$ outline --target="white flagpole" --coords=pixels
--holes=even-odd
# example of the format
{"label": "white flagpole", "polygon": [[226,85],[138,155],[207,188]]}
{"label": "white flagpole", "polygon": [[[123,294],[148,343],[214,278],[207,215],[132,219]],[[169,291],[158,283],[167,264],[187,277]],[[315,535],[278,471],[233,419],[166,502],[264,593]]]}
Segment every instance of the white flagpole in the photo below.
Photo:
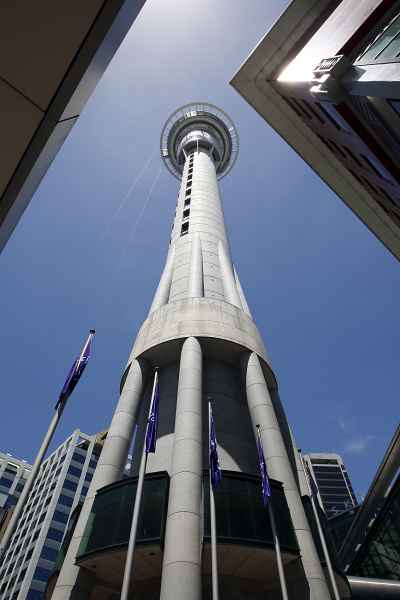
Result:
{"label": "white flagpole", "polygon": [[340,600],[340,596],[338,590],[329,554],[319,518],[318,511],[316,505],[317,500],[312,492],[310,482],[305,469],[304,458],[301,452],[301,449],[298,449],[298,453],[299,452],[303,470],[312,504],[314,515],[318,530],[319,535],[325,558],[334,594],[335,600]]}
{"label": "white flagpole", "polygon": [[[210,495],[210,518],[211,540],[212,575],[212,596],[213,600],[218,600],[219,596],[218,583],[218,569],[217,546],[216,524],[215,503],[214,492],[213,485],[211,481],[211,460],[209,460],[209,473]],[[208,398],[209,406],[209,446],[211,441],[211,398]],[[210,453],[210,447],[209,449],[209,455]]]}
{"label": "white flagpole", "polygon": [[121,593],[121,600],[128,600],[129,594],[130,581],[133,565],[134,554],[135,550],[137,530],[142,496],[143,486],[147,462],[146,441],[147,433],[154,400],[154,396],[156,385],[158,378],[158,368],[155,368],[155,374],[151,399],[147,423],[145,434],[141,460],[138,478],[137,488],[133,513],[128,547]]}
{"label": "white flagpole", "polygon": [[[279,576],[281,588],[282,598],[284,600],[288,600],[288,596],[285,577],[284,572],[283,562],[281,553],[279,540],[277,535],[276,526],[272,506],[270,498],[267,504],[268,509],[273,537],[276,555]],[[260,432],[260,425],[256,425],[261,445],[262,451],[263,449],[262,442]],[[267,474],[267,472],[265,464],[265,470]],[[264,458],[265,461],[265,455]]]}
{"label": "white flagpole", "polygon": [[[70,394],[68,394],[58,406],[52,420],[38,453],[32,468],[31,473],[27,480],[19,498],[5,532],[0,542],[0,567],[3,562],[5,554],[9,546],[11,539],[23,510],[30,492],[33,486],[42,463],[54,433],[62,414]],[[90,329],[90,334],[78,361],[77,365],[78,367],[90,341],[95,331]]]}

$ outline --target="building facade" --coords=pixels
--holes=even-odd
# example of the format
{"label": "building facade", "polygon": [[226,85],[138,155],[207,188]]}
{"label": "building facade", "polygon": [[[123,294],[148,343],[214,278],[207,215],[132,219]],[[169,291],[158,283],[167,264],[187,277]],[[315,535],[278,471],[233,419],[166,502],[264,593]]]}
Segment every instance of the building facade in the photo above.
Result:
{"label": "building facade", "polygon": [[30,474],[32,466],[28,465],[26,461],[13,458],[12,455],[0,453],[0,539],[2,538],[13,511],[13,509],[22,491],[26,481]]}
{"label": "building facade", "polygon": [[399,260],[400,254],[400,88],[398,37],[400,18],[400,2],[389,0],[294,0],[262,40],[233,78],[231,84],[336,193]]}
{"label": "building facade", "polygon": [[[0,573],[0,600],[43,600],[47,581],[53,569],[71,512],[84,501],[104,443],[101,439],[101,434],[89,436],[77,430],[43,462],[5,557]],[[10,490],[19,485],[16,479]],[[19,469],[26,468],[22,462]],[[13,458],[11,464],[18,463]],[[2,477],[8,478],[5,471]]]}
{"label": "building facade", "polygon": [[304,456],[314,480],[317,485],[319,494],[319,498],[328,519],[357,505],[356,498],[341,456],[335,453],[310,453]]}
{"label": "building facade", "polygon": [[355,555],[347,571],[350,576],[366,577],[400,582],[400,477],[399,475],[389,491],[382,507],[368,529],[364,540],[357,546]]}
{"label": "building facade", "polygon": [[[263,505],[256,433],[259,425],[272,492],[270,501],[275,513],[287,587],[292,598],[326,600],[331,597],[312,532],[316,530],[300,459],[285,416],[268,356],[251,314],[232,261],[219,190],[218,181],[230,171],[237,157],[238,141],[235,126],[225,113],[211,104],[197,103],[182,107],[167,120],[161,138],[161,153],[167,169],[181,182],[165,268],[147,318],[139,332],[121,382],[121,396],[112,421],[105,446],[60,571],[53,574],[47,597],[57,600],[73,597],[77,599],[111,598],[120,593],[126,557],[133,504],[154,379],[154,369],[158,367],[159,389],[158,439],[156,453],[148,455],[142,514],[139,525],[130,586],[131,598],[151,600],[198,600],[211,598],[211,562],[208,490],[209,442],[208,435],[208,400],[211,396],[222,474],[222,485],[215,488],[219,566],[218,576],[221,599],[280,598],[281,594],[274,544],[268,514]],[[121,482],[121,474],[137,423],[137,432],[130,478]],[[337,564],[336,576],[342,599],[349,597],[349,587]]]}

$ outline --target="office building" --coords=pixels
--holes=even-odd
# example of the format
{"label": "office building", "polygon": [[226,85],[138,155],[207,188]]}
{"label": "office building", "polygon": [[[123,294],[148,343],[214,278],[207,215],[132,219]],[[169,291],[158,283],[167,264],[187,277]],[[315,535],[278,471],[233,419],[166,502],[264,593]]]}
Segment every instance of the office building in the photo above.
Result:
{"label": "office building", "polygon": [[357,503],[355,495],[342,459],[340,455],[333,453],[310,453],[304,456],[319,492],[319,498],[328,519],[357,505]]}
{"label": "office building", "polygon": [[[260,427],[272,495],[270,501],[275,513],[287,587],[290,598],[324,600],[331,598],[322,556],[318,554],[315,538],[316,527],[300,460],[278,393],[277,382],[232,261],[218,183],[232,169],[238,152],[238,136],[233,122],[222,110],[210,104],[194,103],[180,108],[166,121],[161,138],[161,155],[168,170],[181,182],[166,263],[148,316],[139,332],[121,382],[121,394],[94,477],[60,569],[51,576],[45,598],[110,599],[121,592],[138,473],[154,380],[154,369],[158,367],[159,397],[157,452],[149,454],[130,585],[130,598],[152,600],[205,600],[212,597],[210,552],[208,400],[211,396],[222,474],[222,486],[215,486],[220,600],[281,598],[281,591],[271,526],[262,498],[257,432]],[[120,480],[137,423],[137,435],[132,459],[131,478]],[[349,598],[349,587],[338,562],[334,564],[336,581],[342,598]]]}
{"label": "office building", "polygon": [[8,523],[12,515],[13,509],[22,491],[26,481],[30,474],[32,466],[28,465],[26,461],[16,459],[8,454],[4,454],[0,452],[0,539],[2,538]]}
{"label": "office building", "polygon": [[400,259],[400,80],[398,42],[398,31],[400,19],[400,1],[388,0],[294,0],[260,42],[230,82],[242,96],[312,168],[395,256]]}
{"label": "office building", "polygon": [[344,511],[332,517],[330,517],[328,523],[331,536],[337,550],[338,554],[353,524],[361,505],[359,504]]}
{"label": "office building", "polygon": [[[106,432],[91,436],[85,435],[77,429],[64,443],[43,462],[5,557],[0,573],[0,600],[43,600],[47,581],[53,569],[70,515],[76,506],[83,503],[85,497],[104,443],[102,439]],[[15,481],[9,491],[16,485],[21,485]],[[18,461],[10,459],[15,466]],[[18,470],[25,468],[23,462]],[[8,473],[4,473],[2,477],[7,478]]]}

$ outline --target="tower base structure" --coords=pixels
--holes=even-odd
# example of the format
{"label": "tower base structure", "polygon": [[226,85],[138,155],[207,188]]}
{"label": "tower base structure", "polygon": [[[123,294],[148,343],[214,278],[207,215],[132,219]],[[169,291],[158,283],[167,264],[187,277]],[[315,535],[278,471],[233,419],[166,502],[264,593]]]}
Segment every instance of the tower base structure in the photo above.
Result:
{"label": "tower base structure", "polygon": [[[141,327],[121,382],[121,397],[93,481],[59,573],[54,573],[48,584],[48,597],[57,600],[112,600],[120,595],[138,474],[153,386],[153,368],[158,368],[159,410],[156,452],[148,457],[130,589],[131,599],[198,600],[212,598],[210,530],[208,400],[211,396],[223,483],[214,487],[216,515],[219,597],[223,600],[268,600],[282,597],[270,520],[262,498],[256,424],[260,429],[271,490],[270,502],[274,512],[289,598],[299,600],[329,600],[331,592],[299,456],[278,394],[276,380],[257,327],[253,321],[230,254],[218,183],[233,165],[237,151],[237,133],[226,114],[211,105],[197,104],[183,107],[168,120],[162,136],[162,154],[167,167],[181,182],[167,261],[148,317]],[[341,598],[350,598],[347,581],[337,560],[333,567]],[[137,433],[129,479],[120,480],[136,425]]]}

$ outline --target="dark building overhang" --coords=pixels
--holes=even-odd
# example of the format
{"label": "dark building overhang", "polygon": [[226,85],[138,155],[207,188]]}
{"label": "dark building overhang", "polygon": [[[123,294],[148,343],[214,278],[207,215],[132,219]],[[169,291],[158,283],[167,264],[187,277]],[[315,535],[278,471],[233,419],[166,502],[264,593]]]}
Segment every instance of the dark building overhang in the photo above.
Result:
{"label": "dark building overhang", "polygon": [[58,0],[38,0],[34,2],[24,0],[17,3],[4,2],[0,10],[0,35],[2,42],[2,51],[0,61],[0,103],[1,125],[0,152],[1,159],[0,190],[0,252],[8,240],[34,193],[119,46],[144,4],[145,0],[94,0],[90,2],[71,0],[66,4]]}

